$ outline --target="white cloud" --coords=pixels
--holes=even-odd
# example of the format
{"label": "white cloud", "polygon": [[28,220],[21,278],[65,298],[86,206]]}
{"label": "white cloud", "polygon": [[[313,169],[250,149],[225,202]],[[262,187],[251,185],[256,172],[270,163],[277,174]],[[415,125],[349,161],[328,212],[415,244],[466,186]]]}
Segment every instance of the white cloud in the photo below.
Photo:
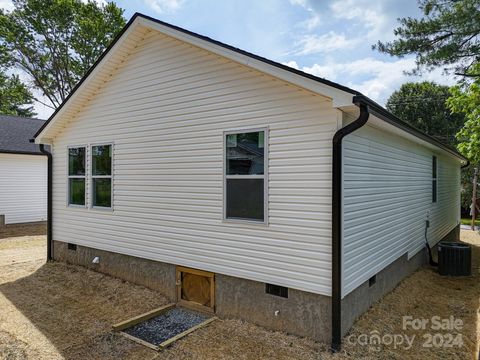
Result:
{"label": "white cloud", "polygon": [[319,12],[315,10],[314,5],[313,7],[309,0],[289,0],[290,4],[294,5],[295,6],[299,6],[303,8],[309,12],[310,16],[309,18],[299,23],[300,26],[307,29],[309,31],[310,31],[314,29],[321,24],[321,17]]}
{"label": "white cloud", "polygon": [[314,29],[321,24],[321,19],[319,15],[314,13],[311,17],[299,24],[304,27],[309,31],[313,30]]}
{"label": "white cloud", "polygon": [[287,62],[283,62],[282,64],[293,68],[299,70],[300,68],[297,63],[296,61],[289,61]]}
{"label": "white cloud", "polygon": [[454,85],[455,79],[449,76],[443,74],[441,69],[426,73],[421,77],[415,76],[408,76],[404,72],[410,70],[415,67],[415,60],[413,57],[400,59],[392,62],[379,60],[369,57],[347,63],[331,62],[301,67],[294,61],[285,62],[284,64],[311,74],[320,77],[335,81],[359,91],[367,96],[380,103],[384,104],[393,91],[397,89],[405,82],[434,81],[441,84],[450,85]]}
{"label": "white cloud", "polygon": [[351,47],[358,43],[358,39],[348,39],[342,34],[338,34],[332,31],[322,35],[317,35],[313,34],[305,35],[296,43],[297,49],[298,50],[294,51],[295,55],[306,55],[320,53],[326,53],[338,50],[350,48]]}
{"label": "white cloud", "polygon": [[393,39],[393,29],[398,26],[397,18],[401,17],[414,15],[418,10],[417,6],[414,1],[410,2],[400,2],[397,0],[334,0],[326,2],[314,0],[290,0],[290,4],[302,7],[310,13],[310,17],[306,20],[301,22],[300,25],[310,31],[322,24],[354,28],[357,33],[361,28],[362,36],[365,40],[376,42],[378,39],[384,41]]}
{"label": "white cloud", "polygon": [[145,3],[155,11],[155,12],[160,13],[171,13],[176,11],[181,8],[184,2],[184,0],[145,0]]}
{"label": "white cloud", "polygon": [[362,26],[367,31],[365,38],[371,41],[384,40],[389,40],[393,38],[393,29],[398,26],[397,18],[401,17],[407,14],[412,15],[410,8],[411,4],[402,4],[402,2],[396,2],[392,0],[336,0],[330,4],[329,8],[333,17],[340,20],[345,20],[351,24],[356,24]]}
{"label": "white cloud", "polygon": [[[107,0],[92,0],[97,3],[97,5],[101,6],[105,6],[107,4]],[[80,0],[84,3],[86,3],[90,0]]]}
{"label": "white cloud", "polygon": [[13,2],[10,0],[0,0],[0,8],[6,10],[10,11],[14,9]]}
{"label": "white cloud", "polygon": [[297,5],[301,6],[305,8],[308,8],[308,0],[289,0],[289,2],[293,5]]}

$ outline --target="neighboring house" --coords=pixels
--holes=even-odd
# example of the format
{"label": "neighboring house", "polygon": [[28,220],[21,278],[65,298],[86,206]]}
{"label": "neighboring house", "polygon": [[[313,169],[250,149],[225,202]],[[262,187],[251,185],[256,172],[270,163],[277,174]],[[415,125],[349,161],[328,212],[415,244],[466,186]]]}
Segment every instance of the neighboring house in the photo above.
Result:
{"label": "neighboring house", "polygon": [[46,221],[47,215],[47,157],[39,151],[39,145],[34,144],[29,141],[45,121],[37,119],[0,114],[0,216],[4,215],[6,224]]}
{"label": "neighboring house", "polygon": [[[432,246],[447,237],[457,237],[460,212],[460,167],[467,161],[455,151],[401,121],[355,90],[313,76],[137,13],[119,36],[37,134],[35,142],[53,146],[53,201],[52,234],[53,258],[83,265],[158,289],[172,299],[188,305],[206,307],[220,316],[242,318],[268,327],[325,341],[332,339],[336,347],[357,316],[425,261],[425,221],[431,223],[426,235]],[[100,264],[90,263],[98,255]]]}

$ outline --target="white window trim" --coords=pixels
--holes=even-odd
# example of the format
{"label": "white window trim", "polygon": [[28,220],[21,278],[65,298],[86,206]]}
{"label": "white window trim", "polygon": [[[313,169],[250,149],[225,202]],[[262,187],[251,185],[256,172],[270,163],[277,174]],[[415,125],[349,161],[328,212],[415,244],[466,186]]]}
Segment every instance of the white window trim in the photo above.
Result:
{"label": "white window trim", "polygon": [[[223,168],[222,172],[223,180],[223,222],[228,223],[268,226],[269,222],[268,202],[269,185],[268,177],[269,142],[269,129],[267,125],[266,127],[244,128],[234,129],[228,130],[223,132]],[[226,175],[227,161],[226,141],[227,135],[242,133],[260,132],[264,132],[264,175]],[[226,213],[227,209],[226,187],[227,178],[230,179],[264,179],[264,220],[262,221],[249,219],[227,218]]]}
{"label": "white window trim", "polygon": [[[81,145],[71,145],[67,146],[66,167],[67,182],[66,187],[67,187],[66,196],[66,206],[72,208],[80,208],[84,209],[87,208],[87,202],[88,200],[87,195],[87,191],[88,183],[87,185],[88,171],[88,145],[83,144]],[[81,176],[82,175],[69,175],[69,150],[76,148],[85,148],[85,175]],[[84,205],[70,204],[70,180],[76,178],[85,179]]]}
{"label": "white window trim", "polygon": [[[90,144],[89,149],[89,156],[92,158],[89,158],[89,169],[90,167],[89,175],[90,189],[89,193],[90,197],[89,208],[93,210],[108,211],[113,211],[114,207],[114,200],[113,196],[114,190],[114,142],[100,142],[96,143]],[[111,175],[93,175],[93,147],[98,146],[106,146],[111,145]],[[111,207],[94,206],[94,200],[93,195],[94,188],[93,183],[93,179],[99,178],[107,178],[111,179]]]}

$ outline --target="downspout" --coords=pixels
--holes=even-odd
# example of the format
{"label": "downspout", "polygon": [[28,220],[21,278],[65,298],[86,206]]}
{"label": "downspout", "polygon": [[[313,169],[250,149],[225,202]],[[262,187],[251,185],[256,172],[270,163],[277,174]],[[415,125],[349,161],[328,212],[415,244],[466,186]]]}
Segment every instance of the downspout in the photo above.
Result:
{"label": "downspout", "polygon": [[342,278],[342,233],[341,235],[342,226],[342,141],[345,136],[352,133],[366,124],[369,117],[369,113],[368,106],[362,102],[357,102],[354,97],[354,103],[360,107],[360,115],[356,120],[344,127],[339,129],[335,134],[333,138],[332,195],[332,326],[332,342],[331,346],[333,351],[339,351],[341,347],[342,333],[342,326],[341,322],[342,318],[341,300]]}
{"label": "downspout", "polygon": [[53,261],[53,254],[52,231],[52,210],[53,180],[53,158],[51,153],[47,150],[45,148],[44,144],[39,144],[40,152],[47,156],[47,172],[48,176],[47,181],[47,261]]}

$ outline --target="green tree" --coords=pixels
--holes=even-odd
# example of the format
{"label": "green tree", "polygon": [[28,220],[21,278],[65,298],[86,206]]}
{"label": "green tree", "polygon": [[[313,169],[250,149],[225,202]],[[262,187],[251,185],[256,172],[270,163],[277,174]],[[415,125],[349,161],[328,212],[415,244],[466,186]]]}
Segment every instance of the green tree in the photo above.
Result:
{"label": "green tree", "polygon": [[18,76],[14,75],[9,77],[3,73],[0,72],[0,114],[16,115],[26,117],[31,117],[36,115],[33,109],[33,96],[29,90],[20,80]]}
{"label": "green tree", "polygon": [[[451,97],[448,99],[447,104],[451,111],[455,113],[464,115],[466,120],[462,129],[458,132],[457,137],[459,143],[458,148],[461,153],[465,156],[474,164],[480,164],[480,76],[472,82],[468,84],[462,84],[451,88]],[[477,64],[472,67],[472,72],[480,73],[480,64]]]}
{"label": "green tree", "polygon": [[[447,105],[452,112],[463,115],[466,121],[463,127],[457,134],[458,148],[461,153],[470,160],[471,165],[462,172],[462,197],[461,195],[462,206],[466,209],[470,208],[472,196],[472,190],[473,168],[480,164],[480,78],[478,77],[472,82],[468,83],[464,82],[456,86],[451,88],[451,96],[447,101]],[[476,64],[472,66],[471,72],[480,73],[480,64]]]}
{"label": "green tree", "polygon": [[431,70],[442,66],[445,70],[454,70],[455,74],[465,77],[479,77],[480,73],[471,71],[472,67],[480,59],[480,0],[419,0],[419,6],[425,16],[419,20],[409,17],[399,19],[400,26],[393,31],[397,38],[391,42],[378,42],[373,48],[391,55],[400,57],[411,54],[415,54],[417,68],[412,70],[412,74],[420,74],[423,69]]}
{"label": "green tree", "polygon": [[462,127],[464,120],[463,114],[452,114],[446,104],[446,102],[450,95],[450,90],[448,86],[441,85],[431,82],[426,81],[418,83],[409,82],[402,85],[399,90],[393,92],[387,101],[386,108],[396,116],[420,130],[439,139],[439,140],[452,146],[456,145],[456,140],[455,135]]}
{"label": "green tree", "polygon": [[94,1],[83,2],[80,0],[13,0],[14,9],[10,12],[0,9],[0,63],[7,68],[23,72],[29,79],[35,88],[39,90],[48,100],[46,105],[56,109],[65,99],[79,80],[93,64],[100,55],[125,24],[123,10],[111,2],[101,7]]}

